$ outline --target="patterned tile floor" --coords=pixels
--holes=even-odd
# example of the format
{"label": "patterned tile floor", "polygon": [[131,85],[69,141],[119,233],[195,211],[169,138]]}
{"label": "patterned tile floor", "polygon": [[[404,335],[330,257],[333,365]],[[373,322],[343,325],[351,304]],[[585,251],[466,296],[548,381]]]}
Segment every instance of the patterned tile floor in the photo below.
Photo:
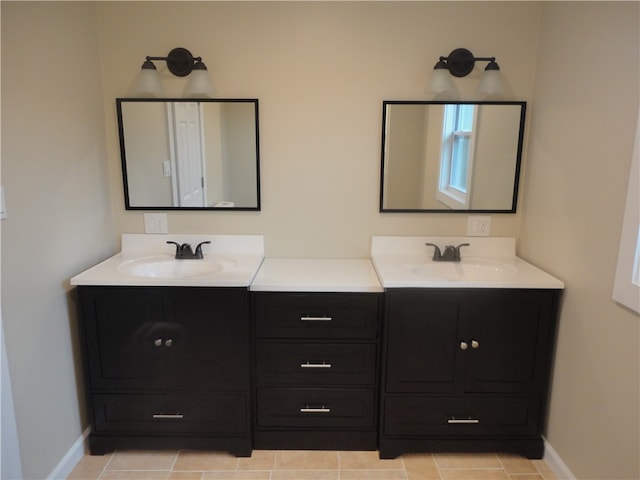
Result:
{"label": "patterned tile floor", "polygon": [[543,460],[530,460],[515,455],[495,454],[411,454],[392,460],[379,460],[377,452],[325,451],[254,451],[250,458],[237,458],[225,453],[182,450],[166,452],[132,451],[120,451],[102,456],[84,455],[67,480],[284,480],[557,480]]}

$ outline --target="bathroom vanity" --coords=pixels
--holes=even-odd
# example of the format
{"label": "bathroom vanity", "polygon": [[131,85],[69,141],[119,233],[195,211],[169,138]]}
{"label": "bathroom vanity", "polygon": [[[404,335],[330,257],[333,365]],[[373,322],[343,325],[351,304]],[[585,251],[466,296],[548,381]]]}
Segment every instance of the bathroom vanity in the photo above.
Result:
{"label": "bathroom vanity", "polygon": [[[91,454],[101,454],[117,448],[187,448],[225,450],[244,457],[254,449],[379,450],[381,458],[393,458],[410,451],[503,451],[541,458],[559,300],[564,284],[516,256],[514,238],[416,237],[372,237],[371,259],[263,259],[262,236],[123,235],[122,252],[71,279],[78,286],[89,412],[92,428],[89,440]],[[165,242],[203,244],[204,259],[176,260],[176,247]],[[434,246],[465,245],[461,258],[434,254]],[[435,261],[450,257],[460,261]]]}
{"label": "bathroom vanity", "polygon": [[[406,452],[425,451],[504,451],[518,453],[531,458],[541,458],[543,451],[542,430],[545,418],[559,297],[564,284],[516,257],[514,239],[472,239],[403,237],[373,237],[372,258],[385,289],[384,339],[381,396],[379,449],[381,458],[394,458]],[[455,244],[463,241],[471,242],[461,262],[434,262],[426,243]]]}
{"label": "bathroom vanity", "polygon": [[254,447],[260,449],[282,449],[373,450],[377,448],[378,377],[380,325],[382,310],[382,289],[369,260],[266,259],[251,286],[255,339],[255,400]]}
{"label": "bathroom vanity", "polygon": [[[249,296],[248,286],[262,261],[262,237],[124,235],[122,252],[72,279],[72,285],[78,285],[81,312],[87,397],[92,428],[88,443],[92,454],[102,454],[118,448],[189,448],[226,450],[238,456],[249,456],[251,452],[251,375]],[[165,239],[196,243],[209,240],[204,260],[174,260],[172,254],[175,249],[165,243]]]}

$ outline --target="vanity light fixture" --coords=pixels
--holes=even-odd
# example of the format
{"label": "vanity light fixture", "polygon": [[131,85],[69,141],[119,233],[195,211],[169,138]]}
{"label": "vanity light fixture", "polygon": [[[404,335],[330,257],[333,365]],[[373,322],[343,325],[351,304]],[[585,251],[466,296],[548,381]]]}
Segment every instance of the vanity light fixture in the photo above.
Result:
{"label": "vanity light fixture", "polygon": [[164,95],[164,90],[157,70],[153,61],[166,61],[168,70],[174,75],[180,77],[190,76],[182,95],[187,98],[210,97],[214,92],[214,88],[205,65],[200,57],[194,57],[189,50],[180,47],[172,49],[166,57],[147,56],[135,81],[131,90],[131,95],[137,97],[160,97]]}
{"label": "vanity light fixture", "polygon": [[474,69],[476,61],[484,61],[488,62],[476,91],[481,94],[494,96],[502,94],[504,90],[503,80],[500,72],[500,68],[496,62],[494,57],[474,57],[473,53],[467,49],[463,48],[456,48],[447,57],[441,56],[436,64],[431,78],[426,90],[435,94],[437,98],[444,99],[457,99],[457,90],[450,76],[461,77],[465,77]]}

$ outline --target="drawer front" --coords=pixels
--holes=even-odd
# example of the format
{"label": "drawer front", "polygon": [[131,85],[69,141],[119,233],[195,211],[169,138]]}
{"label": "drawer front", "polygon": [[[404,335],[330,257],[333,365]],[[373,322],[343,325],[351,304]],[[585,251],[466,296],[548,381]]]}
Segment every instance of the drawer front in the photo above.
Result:
{"label": "drawer front", "polygon": [[309,293],[290,293],[286,294],[272,293],[256,293],[252,296],[256,322],[256,333],[259,338],[338,338],[373,339],[377,338],[380,294],[335,293],[329,294]]}
{"label": "drawer front", "polygon": [[92,398],[95,422],[94,430],[98,432],[145,433],[187,433],[246,434],[248,430],[248,398],[243,395],[206,395],[202,396],[172,395],[139,395],[95,394]]}
{"label": "drawer front", "polygon": [[308,344],[258,343],[256,348],[257,380],[260,385],[270,384],[309,385],[374,385],[376,368],[376,346],[372,344]]}
{"label": "drawer front", "polygon": [[257,399],[257,427],[302,427],[325,428],[375,428],[376,424],[375,413],[375,389],[346,389],[282,388],[264,388],[258,390]]}
{"label": "drawer front", "polygon": [[425,397],[389,397],[385,400],[384,435],[463,436],[488,435],[507,436],[532,436],[538,433],[538,419],[540,404],[538,397]]}

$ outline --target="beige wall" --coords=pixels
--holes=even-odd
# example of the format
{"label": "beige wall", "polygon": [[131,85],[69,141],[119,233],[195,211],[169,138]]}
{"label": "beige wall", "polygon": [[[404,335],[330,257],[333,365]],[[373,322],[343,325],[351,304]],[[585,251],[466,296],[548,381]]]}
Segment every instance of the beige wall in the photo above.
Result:
{"label": "beige wall", "polygon": [[[466,216],[451,214],[382,214],[378,213],[382,101],[386,99],[427,99],[424,89],[436,60],[458,46],[466,46],[479,55],[496,55],[516,98],[529,100],[532,92],[535,63],[537,48],[539,5],[526,3],[390,2],[261,2],[127,3],[106,2],[99,6],[101,56],[104,86],[109,166],[117,233],[143,231],[142,212],[125,212],[123,206],[114,103],[114,97],[125,95],[146,55],[166,55],[173,47],[182,46],[203,57],[211,73],[219,97],[257,97],[260,101],[260,128],[262,212],[168,213],[169,232],[264,233],[269,256],[367,257],[371,234],[466,234]],[[504,235],[518,235],[520,215],[493,215],[492,233]],[[466,99],[474,92],[482,67],[458,85]],[[180,95],[185,81],[164,73],[167,95]],[[167,68],[158,62],[161,74]]]}
{"label": "beige wall", "polygon": [[580,2],[568,4],[550,2],[543,9],[535,90],[533,102],[519,254],[566,281],[566,286],[561,315],[547,438],[579,479],[640,479],[639,404],[639,333],[640,318],[612,301],[611,296],[639,103],[639,6],[637,2],[620,4]]}
{"label": "beige wall", "polygon": [[[383,200],[386,209],[415,209],[420,208],[422,201],[425,155],[425,144],[429,144],[423,140],[426,128],[426,121],[425,108],[421,105],[388,105],[387,109],[385,138],[387,159],[385,167],[385,196]],[[392,159],[397,161],[388,161]]]}
{"label": "beige wall", "polygon": [[95,5],[88,3],[1,3],[2,28],[2,176],[8,208],[8,218],[2,221],[2,315],[13,390],[24,479],[44,479],[51,473],[86,427],[74,299],[67,295],[70,277],[110,254],[114,248],[114,230],[110,214],[110,203],[105,160],[104,119],[97,44]]}
{"label": "beige wall", "polygon": [[160,206],[173,205],[173,200],[171,178],[163,176],[163,163],[171,161],[167,106],[165,104],[150,102],[121,103],[125,134],[124,139],[127,155],[127,180],[130,205]]}

